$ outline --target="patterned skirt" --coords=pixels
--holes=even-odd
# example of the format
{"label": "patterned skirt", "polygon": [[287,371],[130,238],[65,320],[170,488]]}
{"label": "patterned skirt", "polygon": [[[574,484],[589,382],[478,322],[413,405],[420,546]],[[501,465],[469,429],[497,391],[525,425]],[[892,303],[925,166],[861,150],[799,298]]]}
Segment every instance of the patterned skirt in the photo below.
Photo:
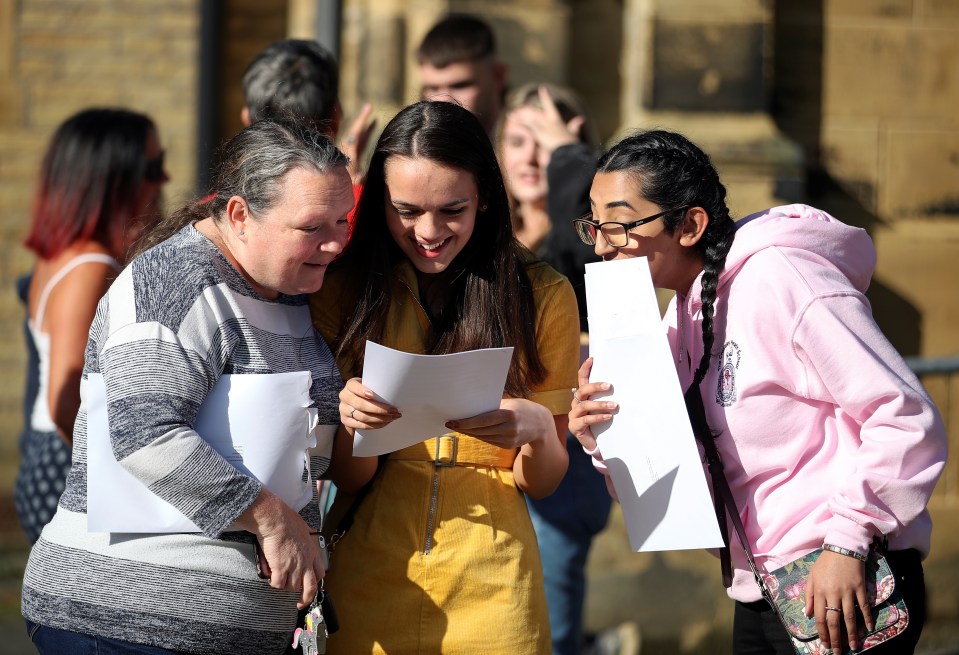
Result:
{"label": "patterned skirt", "polygon": [[71,467],[72,456],[71,449],[57,433],[52,431],[40,431],[27,428],[21,434],[19,442],[21,458],[15,486],[15,507],[21,525],[30,542],[35,544],[44,526],[51,520],[56,511],[59,500],[64,490],[66,477]]}

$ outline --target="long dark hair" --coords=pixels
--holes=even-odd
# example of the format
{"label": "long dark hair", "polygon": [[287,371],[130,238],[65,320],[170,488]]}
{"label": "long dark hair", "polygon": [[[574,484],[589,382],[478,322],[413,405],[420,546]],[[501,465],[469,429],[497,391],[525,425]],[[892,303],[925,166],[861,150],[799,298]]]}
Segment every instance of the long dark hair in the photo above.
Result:
{"label": "long dark hair", "polygon": [[345,167],[348,160],[323,133],[307,122],[284,118],[259,120],[236,134],[219,149],[213,171],[213,193],[206,197],[196,199],[157,224],[137,245],[136,252],[140,253],[170,237],[188,224],[210,217],[220,220],[230,198],[237,195],[245,200],[254,218],[272,208],[279,199],[279,187],[284,176],[295,167],[306,167],[321,173],[329,171],[336,167]]}
{"label": "long dark hair", "polygon": [[449,281],[440,315],[434,318],[427,350],[432,354],[444,354],[479,348],[510,346],[516,347],[516,364],[510,368],[505,390],[514,397],[529,397],[532,386],[544,379],[546,373],[536,346],[536,313],[532,289],[523,262],[523,249],[513,235],[506,191],[491,142],[479,121],[468,111],[452,103],[422,101],[402,109],[384,129],[373,152],[364,191],[357,212],[353,234],[342,257],[332,265],[333,270],[345,270],[344,280],[349,286],[351,308],[335,342],[337,350],[362,366],[365,340],[381,341],[391,300],[390,270],[405,257],[388,230],[385,213],[385,164],[389,157],[421,158],[472,174],[478,188],[480,205],[470,239],[445,272]]}
{"label": "long dark hair", "polygon": [[145,115],[122,109],[93,108],[76,113],[58,127],[44,156],[36,192],[31,228],[24,245],[45,260],[52,258],[77,241],[92,240],[100,243],[110,251],[119,254],[124,250],[128,222],[135,217],[139,193],[146,167],[147,134],[155,130],[154,123]]}
{"label": "long dark hair", "polygon": [[[703,255],[704,267],[702,278],[702,327],[704,351],[694,376],[694,384],[700,384],[708,369],[714,339],[713,326],[718,279],[735,235],[735,224],[726,205],[726,190],[707,154],[683,135],[663,130],[650,130],[631,135],[618,143],[600,158],[597,172],[627,172],[639,183],[641,195],[664,210],[682,207],[702,207],[710,218],[706,230],[696,246]],[[676,210],[663,218],[666,233],[672,235],[683,224],[684,212]]]}

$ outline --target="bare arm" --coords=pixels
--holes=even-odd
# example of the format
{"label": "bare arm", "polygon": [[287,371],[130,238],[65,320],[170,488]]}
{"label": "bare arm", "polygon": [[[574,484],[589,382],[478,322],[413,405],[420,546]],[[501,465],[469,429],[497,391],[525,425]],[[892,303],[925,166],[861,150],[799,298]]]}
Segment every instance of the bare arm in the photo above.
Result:
{"label": "bare arm", "polygon": [[565,445],[568,419],[566,415],[553,415],[553,430],[558,439],[552,439],[550,434],[546,434],[542,444],[528,443],[522,447],[514,465],[514,477],[518,486],[533,499],[543,498],[554,492],[564,477],[568,467],[568,455]]}
{"label": "bare arm", "polygon": [[50,353],[48,395],[47,400],[51,416],[60,434],[68,444],[72,445],[74,424],[80,405],[79,389],[89,331],[99,300],[109,287],[114,271],[110,265],[97,263],[88,263],[73,270],[56,285],[49,296],[41,329],[50,335]]}
{"label": "bare arm", "polygon": [[378,121],[372,116],[373,106],[366,102],[361,109],[360,113],[353,121],[339,145],[340,150],[350,158],[348,169],[353,185],[361,185],[365,182],[366,172],[362,167],[360,160],[372,133]]}

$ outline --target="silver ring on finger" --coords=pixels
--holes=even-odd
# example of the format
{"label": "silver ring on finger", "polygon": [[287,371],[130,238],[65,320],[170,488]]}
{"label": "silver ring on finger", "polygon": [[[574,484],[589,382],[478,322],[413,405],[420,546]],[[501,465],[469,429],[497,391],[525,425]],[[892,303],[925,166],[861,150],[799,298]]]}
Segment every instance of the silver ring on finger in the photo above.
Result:
{"label": "silver ring on finger", "polygon": [[825,606],[825,610],[828,611],[834,611],[839,613],[840,614],[844,613],[843,612],[841,608],[833,607],[829,606]]}
{"label": "silver ring on finger", "polygon": [[358,410],[354,407],[348,415],[348,418],[353,419],[354,419],[354,413]]}
{"label": "silver ring on finger", "polygon": [[574,399],[578,402],[582,402],[582,399],[578,397],[577,393],[578,389],[579,388],[573,387],[575,388],[571,388],[571,391]]}

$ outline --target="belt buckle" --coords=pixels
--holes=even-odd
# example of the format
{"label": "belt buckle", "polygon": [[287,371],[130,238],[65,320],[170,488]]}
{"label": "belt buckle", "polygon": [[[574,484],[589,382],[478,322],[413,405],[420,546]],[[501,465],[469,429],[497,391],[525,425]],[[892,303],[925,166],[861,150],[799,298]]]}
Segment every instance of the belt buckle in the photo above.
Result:
{"label": "belt buckle", "polygon": [[[449,433],[435,437],[434,456],[434,467],[452,467],[456,465],[456,461],[458,440],[455,433]],[[441,444],[443,439],[448,439],[451,443],[448,459],[444,458],[441,454]]]}

